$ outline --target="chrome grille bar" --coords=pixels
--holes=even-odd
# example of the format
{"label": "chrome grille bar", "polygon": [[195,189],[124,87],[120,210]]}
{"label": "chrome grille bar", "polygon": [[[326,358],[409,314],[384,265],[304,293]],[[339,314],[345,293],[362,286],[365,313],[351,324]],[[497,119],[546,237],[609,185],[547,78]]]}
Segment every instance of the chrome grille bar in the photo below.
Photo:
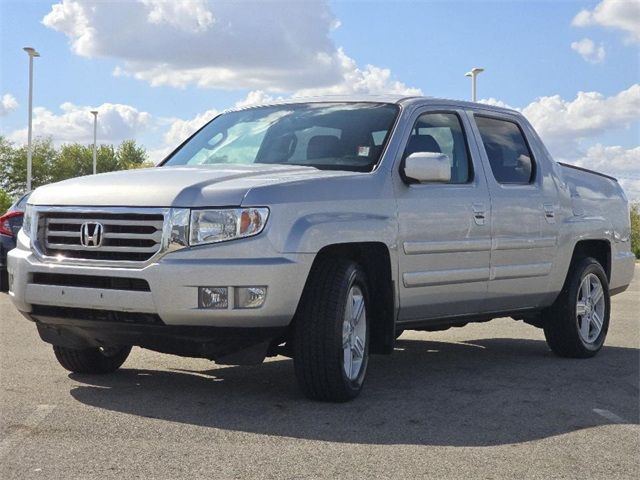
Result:
{"label": "chrome grille bar", "polygon": [[[163,225],[163,221],[148,221],[111,219],[107,218],[98,220],[104,225],[140,226],[146,226],[155,228],[161,230]],[[49,225],[64,224],[80,225],[88,221],[92,221],[95,219],[77,218],[59,218],[48,218],[47,222]]]}

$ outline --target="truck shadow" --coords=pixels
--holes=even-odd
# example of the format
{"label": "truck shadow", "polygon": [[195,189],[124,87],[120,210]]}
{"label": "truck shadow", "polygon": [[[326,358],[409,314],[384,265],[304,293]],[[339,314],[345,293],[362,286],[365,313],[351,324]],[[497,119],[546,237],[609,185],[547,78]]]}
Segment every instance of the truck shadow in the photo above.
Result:
{"label": "truck shadow", "polygon": [[91,377],[74,374],[70,377],[83,384],[70,393],[78,402],[112,411],[206,427],[306,439],[369,444],[408,444],[464,446],[485,446],[529,441],[609,423],[593,409],[608,410],[634,424],[640,423],[639,401],[640,350],[628,348],[605,347],[598,357],[587,360],[560,359],[552,355],[542,341],[514,339],[483,339],[463,343],[399,340],[394,356],[373,356],[364,392],[357,400],[344,404],[328,404],[306,400],[296,389],[292,360],[275,360],[256,367],[223,367],[202,371],[122,369],[113,375]]}

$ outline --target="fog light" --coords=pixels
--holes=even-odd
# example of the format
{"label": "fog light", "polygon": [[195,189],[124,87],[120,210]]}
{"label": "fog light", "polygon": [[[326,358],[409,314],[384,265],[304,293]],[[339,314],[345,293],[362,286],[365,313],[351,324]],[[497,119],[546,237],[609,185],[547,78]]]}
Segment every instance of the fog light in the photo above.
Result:
{"label": "fog light", "polygon": [[235,307],[241,309],[248,309],[261,307],[266,299],[267,287],[235,287]]}
{"label": "fog light", "polygon": [[224,309],[228,308],[228,291],[227,287],[198,287],[198,308],[205,309]]}

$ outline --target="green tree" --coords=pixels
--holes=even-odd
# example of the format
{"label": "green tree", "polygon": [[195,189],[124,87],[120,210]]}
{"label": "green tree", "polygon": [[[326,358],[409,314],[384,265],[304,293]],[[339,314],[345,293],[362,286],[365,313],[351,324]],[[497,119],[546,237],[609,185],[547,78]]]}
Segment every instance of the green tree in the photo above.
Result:
{"label": "green tree", "polygon": [[124,140],[118,147],[116,151],[116,156],[119,169],[126,169],[139,168],[153,166],[151,162],[148,161],[148,156],[145,149],[143,147],[136,145],[135,140]]}
{"label": "green tree", "polygon": [[[80,176],[89,175],[93,173],[93,145],[86,146],[74,143],[72,144],[65,144],[61,146],[58,160],[52,167],[52,181],[59,181]],[[99,145],[97,148],[97,172],[100,173],[112,171],[120,169],[115,155],[114,148],[110,145]]]}
{"label": "green tree", "polygon": [[631,248],[633,253],[635,254],[636,258],[640,259],[640,204],[637,203],[632,204],[630,209],[631,225]]}
{"label": "green tree", "polygon": [[[93,174],[93,146],[74,143],[62,145],[59,149],[55,148],[51,138],[35,138],[33,145],[33,175],[32,184],[33,188],[49,183],[56,182],[75,177]],[[26,146],[18,147],[4,137],[0,136],[0,187],[11,197],[15,197],[25,192],[26,188],[26,159],[27,151]],[[97,149],[97,173],[119,170],[152,166],[145,149],[133,140],[128,140],[121,143],[116,149],[111,145],[99,145]]]}
{"label": "green tree", "polygon": [[[13,196],[20,195],[26,191],[27,161],[27,146],[16,147],[4,137],[0,137],[0,186],[8,193]],[[32,167],[32,189],[52,181],[52,167],[58,159],[58,154],[50,138],[36,138],[33,142]]]}
{"label": "green tree", "polygon": [[12,198],[7,192],[0,188],[0,216],[4,214],[9,208],[12,204],[13,202]]}

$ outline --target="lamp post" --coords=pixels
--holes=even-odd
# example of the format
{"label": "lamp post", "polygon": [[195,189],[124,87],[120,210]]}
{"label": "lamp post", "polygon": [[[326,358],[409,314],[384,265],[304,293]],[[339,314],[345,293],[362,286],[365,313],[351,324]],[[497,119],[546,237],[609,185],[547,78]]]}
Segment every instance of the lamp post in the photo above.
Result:
{"label": "lamp post", "polygon": [[97,138],[97,120],[98,112],[97,110],[93,110],[89,113],[93,114],[94,118],[93,139],[93,174],[95,175],[97,172],[97,146],[96,142]]}
{"label": "lamp post", "polygon": [[474,67],[472,70],[466,73],[465,76],[470,77],[471,77],[472,81],[472,101],[475,102],[477,101],[477,97],[476,80],[477,76],[484,71],[484,68]]}
{"label": "lamp post", "polygon": [[24,47],[23,50],[29,55],[29,81],[28,104],[28,135],[27,158],[27,191],[31,191],[32,187],[32,113],[33,81],[33,58],[41,56],[33,47]]}

